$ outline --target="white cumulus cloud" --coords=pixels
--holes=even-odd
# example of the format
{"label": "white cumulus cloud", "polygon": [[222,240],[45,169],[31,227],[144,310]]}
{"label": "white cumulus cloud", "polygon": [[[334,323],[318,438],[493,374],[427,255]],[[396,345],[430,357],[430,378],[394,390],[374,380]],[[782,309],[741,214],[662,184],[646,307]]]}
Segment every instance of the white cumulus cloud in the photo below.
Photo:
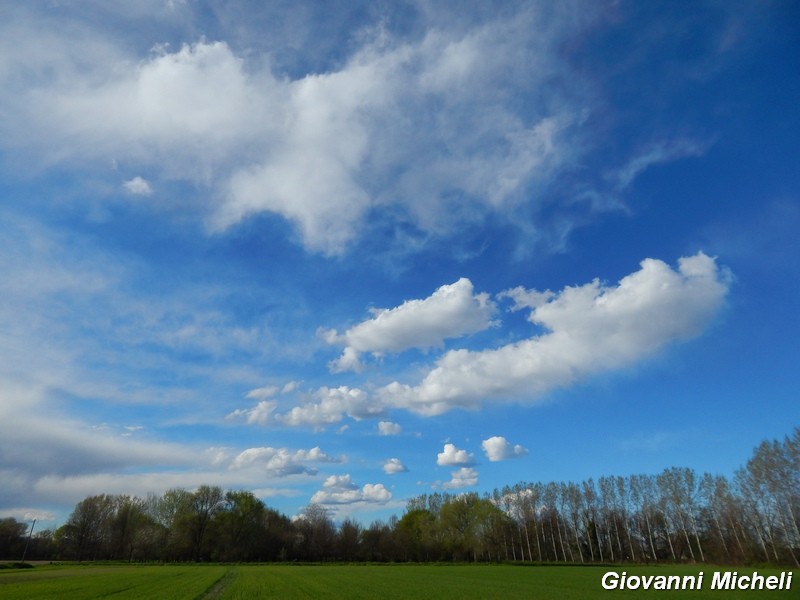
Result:
{"label": "white cumulus cloud", "polygon": [[237,409],[233,411],[226,416],[227,420],[244,419],[246,423],[256,425],[265,425],[271,421],[272,413],[277,409],[277,402],[270,400],[260,400],[254,407],[246,409]]}
{"label": "white cumulus cloud", "polygon": [[381,389],[380,396],[387,405],[406,408],[422,414],[441,414],[455,407],[475,407],[485,399],[532,400],[555,388],[571,384],[591,374],[626,367],[652,355],[671,342],[692,338],[703,331],[721,308],[730,284],[729,273],[704,253],[679,259],[676,271],[659,259],[643,259],[638,271],[624,277],[614,286],[602,285],[598,279],[580,286],[568,287],[556,294],[523,294],[519,291],[507,294],[531,307],[529,321],[548,330],[543,334],[496,348],[478,351],[462,349],[447,351],[416,387],[395,382]]}
{"label": "white cumulus cloud", "polygon": [[183,45],[155,44],[149,52],[95,27],[92,20],[75,15],[60,24],[35,8],[16,8],[19,18],[7,19],[0,32],[0,85],[8,92],[0,101],[0,144],[49,166],[68,162],[96,166],[110,159],[148,169],[154,178],[189,181],[209,191],[196,205],[213,229],[224,230],[253,215],[270,211],[292,222],[307,249],[328,254],[341,253],[354,238],[370,210],[379,209],[432,234],[457,231],[458,224],[505,211],[551,181],[582,154],[581,125],[587,101],[581,84],[560,87],[546,84],[566,66],[558,57],[556,41],[584,26],[565,11],[517,10],[511,15],[482,20],[466,28],[429,26],[418,36],[405,38],[384,27],[362,35],[337,65],[287,76],[262,50],[238,54],[236,41],[193,39],[194,31],[185,31]]}
{"label": "white cumulus cloud", "polygon": [[383,466],[384,472],[390,475],[409,471],[407,468],[398,458],[391,458],[386,460]]}
{"label": "white cumulus cloud", "polygon": [[[379,417],[385,413],[385,408],[378,399],[369,395],[361,389],[342,386],[332,388],[324,386],[314,391],[298,404],[284,412],[278,412],[278,402],[270,399],[262,399],[253,407],[236,409],[227,415],[227,420],[243,420],[249,424],[257,425],[278,424],[294,427],[308,426],[319,429],[338,423],[347,417],[357,420]],[[247,398],[268,398],[278,392],[278,388],[268,387],[253,390],[247,394]],[[287,393],[295,390],[296,385],[284,386],[282,392]]]}
{"label": "white cumulus cloud", "polygon": [[294,407],[285,413],[279,414],[274,417],[276,421],[289,426],[312,426],[318,428],[337,423],[343,420],[346,416],[358,420],[370,417],[377,417],[384,413],[385,408],[371,399],[367,393],[357,388],[351,388],[347,386],[340,386],[336,388],[323,387],[316,391],[311,401]]}
{"label": "white cumulus cloud", "polygon": [[453,472],[452,475],[451,480],[442,484],[442,489],[457,489],[474,486],[478,484],[478,472],[473,468],[467,467],[463,467],[458,470]]}
{"label": "white cumulus cloud", "polygon": [[129,193],[133,195],[150,196],[153,192],[152,187],[148,181],[139,176],[137,176],[129,180],[123,182],[123,188]]}
{"label": "white cumulus cloud", "polygon": [[383,436],[389,436],[401,434],[402,428],[399,424],[393,422],[387,421],[379,421],[378,426],[379,434]]}
{"label": "white cumulus cloud", "polygon": [[507,441],[506,437],[498,436],[494,436],[482,441],[481,445],[488,460],[494,462],[525,456],[529,452],[524,447],[518,444],[513,445]]}
{"label": "white cumulus cloud", "polygon": [[458,448],[453,443],[446,443],[442,452],[437,454],[437,465],[442,466],[454,466],[463,465],[468,466],[474,464],[474,456],[466,451]]}
{"label": "white cumulus cloud", "polygon": [[446,339],[459,337],[483,330],[491,326],[495,307],[486,293],[474,293],[472,282],[464,277],[452,284],[441,286],[425,299],[408,300],[393,309],[373,309],[373,318],[361,322],[340,335],[330,331],[322,332],[328,343],[340,343],[346,346],[341,357],[330,364],[332,371],[358,370],[360,366],[359,353],[367,352],[379,355],[388,352],[399,352],[412,348],[440,347]]}
{"label": "white cumulus cloud", "polygon": [[312,504],[328,505],[363,504],[384,504],[392,498],[392,494],[387,490],[383,484],[366,484],[360,488],[352,481],[350,474],[338,476],[334,475],[330,476],[324,481],[322,489],[316,492],[311,499]]}
{"label": "white cumulus cloud", "polygon": [[246,449],[238,454],[230,463],[229,468],[234,470],[252,467],[262,470],[273,476],[284,476],[298,474],[315,474],[317,471],[316,467],[310,466],[309,463],[330,463],[341,462],[340,459],[330,456],[317,447],[292,451],[286,448],[260,447]]}

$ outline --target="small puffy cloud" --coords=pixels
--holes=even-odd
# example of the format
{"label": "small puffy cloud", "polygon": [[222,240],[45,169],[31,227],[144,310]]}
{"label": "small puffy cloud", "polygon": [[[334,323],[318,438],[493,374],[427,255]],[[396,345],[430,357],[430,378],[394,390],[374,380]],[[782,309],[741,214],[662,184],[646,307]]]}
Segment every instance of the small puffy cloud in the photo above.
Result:
{"label": "small puffy cloud", "polygon": [[409,300],[392,309],[373,309],[373,318],[361,322],[340,335],[332,331],[322,331],[321,335],[329,343],[340,343],[346,346],[341,356],[330,364],[331,371],[359,370],[361,366],[359,355],[364,352],[380,355],[389,352],[400,352],[412,348],[441,347],[445,339],[456,338],[483,330],[491,326],[495,307],[486,293],[474,293],[473,283],[465,277],[452,284],[440,286],[429,298]]}
{"label": "small puffy cloud", "polygon": [[363,364],[360,359],[360,355],[359,351],[352,347],[347,346],[343,351],[341,355],[336,359],[330,362],[328,366],[331,372],[338,373],[349,371],[360,372],[363,370]]}
{"label": "small puffy cloud", "polygon": [[340,462],[340,460],[330,456],[317,447],[292,451],[286,448],[257,447],[245,450],[240,453],[231,461],[229,468],[233,470],[255,467],[268,473],[272,476],[285,476],[299,474],[315,474],[317,469],[308,463],[333,463]]}
{"label": "small puffy cloud", "polygon": [[295,381],[288,381],[281,389],[281,393],[285,394],[290,393],[294,391],[298,388],[299,384],[299,382]]}
{"label": "small puffy cloud", "polygon": [[521,286],[519,286],[502,292],[497,295],[498,299],[508,298],[513,301],[512,311],[516,311],[526,309],[536,309],[544,305],[555,295],[549,290],[542,292],[535,290],[528,290]]}
{"label": "small puffy cloud", "polygon": [[467,467],[463,467],[458,470],[453,472],[451,480],[442,484],[442,489],[457,489],[474,486],[478,484],[478,472],[473,468]]}
{"label": "small puffy cloud", "polygon": [[285,394],[294,391],[297,385],[294,381],[288,383],[281,388],[273,385],[268,385],[250,390],[244,397],[250,400],[258,400],[257,404],[251,408],[238,408],[224,417],[229,420],[242,420],[249,425],[266,425],[275,421],[273,414],[278,407],[278,403],[270,398],[280,393]]}
{"label": "small puffy cloud", "polygon": [[146,196],[152,195],[153,191],[149,182],[141,177],[138,176],[126,181],[122,184],[124,189],[131,195]]}
{"label": "small puffy cloud", "polygon": [[[295,427],[308,426],[320,429],[341,422],[346,416],[357,420],[380,416],[385,412],[385,408],[377,398],[372,398],[362,390],[345,386],[335,388],[323,387],[318,389],[303,402],[284,412],[276,412],[278,404],[275,400],[262,399],[253,408],[237,409],[227,415],[228,420],[244,419],[246,423],[255,425],[278,424]],[[277,392],[277,388],[268,387],[253,390],[246,397],[259,398],[268,397]],[[288,391],[294,390],[295,386],[289,386]]]}
{"label": "small puffy cloud", "polygon": [[529,452],[524,447],[518,444],[513,445],[509,443],[505,437],[499,436],[493,436],[483,441],[481,445],[487,458],[491,462],[495,462],[524,456]]}
{"label": "small puffy cloud", "polygon": [[34,520],[41,521],[51,521],[55,520],[55,516],[52,512],[46,511],[36,510],[24,512],[23,517],[24,521],[30,521]]}
{"label": "small puffy cloud", "polygon": [[552,389],[569,385],[592,374],[627,367],[652,355],[671,342],[690,339],[700,334],[718,314],[729,288],[731,275],[714,260],[701,252],[693,256],[679,258],[677,270],[657,259],[643,259],[639,270],[622,278],[616,286],[605,286],[598,280],[579,286],[565,288],[559,293],[535,293],[517,289],[506,293],[521,307],[526,306],[531,309],[529,321],[545,330],[543,334],[496,348],[478,351],[462,349],[447,351],[416,387],[395,382],[381,389],[378,394],[387,406],[402,407],[426,415],[441,414],[455,407],[475,407],[485,399],[536,399]]}
{"label": "small puffy cloud", "polygon": [[123,426],[124,431],[121,435],[127,437],[133,436],[136,432],[143,430],[145,428],[142,426],[134,425],[132,426]]}
{"label": "small puffy cloud", "polygon": [[391,475],[408,471],[407,467],[404,466],[401,461],[397,458],[390,458],[384,463],[383,468],[384,472]]}
{"label": "small puffy cloud", "polygon": [[350,475],[333,475],[326,478],[322,488],[311,497],[311,504],[328,505],[340,505],[361,503],[366,504],[384,504],[392,498],[392,494],[381,484],[367,484],[360,488],[352,481]]}
{"label": "small puffy cloud", "polygon": [[387,490],[383,484],[366,484],[362,489],[362,497],[364,502],[373,503],[378,503],[382,504],[389,501],[392,497],[392,493]]}
{"label": "small puffy cloud", "polygon": [[208,458],[209,464],[215,467],[218,467],[229,463],[231,448],[223,447],[211,447],[205,450],[205,454]]}
{"label": "small puffy cloud", "polygon": [[379,434],[383,436],[389,436],[401,434],[402,428],[399,424],[388,421],[379,421],[378,426]]}
{"label": "small puffy cloud", "polygon": [[54,521],[56,518],[55,514],[51,512],[42,510],[16,507],[0,508],[0,518],[6,518],[11,517],[21,521],[30,522],[35,519],[38,522]]}
{"label": "small puffy cloud", "polygon": [[337,423],[347,416],[357,420],[382,415],[385,409],[362,390],[345,386],[334,388],[323,387],[315,392],[312,400],[302,405],[296,406],[287,412],[274,416],[275,421],[290,426],[310,426],[318,428]]}
{"label": "small puffy cloud", "polygon": [[270,400],[261,400],[254,407],[247,409],[237,409],[227,415],[225,419],[232,420],[243,418],[246,423],[256,425],[265,425],[270,422],[272,414],[277,407],[277,402]]}
{"label": "small puffy cloud", "polygon": [[453,466],[464,465],[468,466],[474,464],[474,456],[466,451],[458,448],[452,443],[445,444],[442,452],[437,454],[437,465],[442,466]]}

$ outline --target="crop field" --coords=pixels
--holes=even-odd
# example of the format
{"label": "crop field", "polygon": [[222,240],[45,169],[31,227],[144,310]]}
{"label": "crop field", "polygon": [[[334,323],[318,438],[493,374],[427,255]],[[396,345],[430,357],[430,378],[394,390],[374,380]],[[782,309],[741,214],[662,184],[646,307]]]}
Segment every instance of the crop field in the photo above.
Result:
{"label": "crop field", "polygon": [[[0,571],[0,596],[3,600],[32,599],[86,600],[98,598],[187,600],[192,599],[369,599],[373,598],[418,599],[522,598],[576,600],[610,597],[647,599],[677,596],[694,599],[711,598],[741,599],[748,598],[800,598],[800,573],[795,572],[792,590],[710,590],[710,580],[714,567],[614,567],[615,571],[638,575],[696,575],[702,569],[706,574],[704,589],[691,591],[621,590],[604,590],[601,586],[602,575],[612,569],[601,567],[479,565],[475,566],[391,565],[326,565],[322,566],[262,565],[183,565],[147,566],[86,564],[42,566],[30,569]],[[763,568],[758,574],[778,575],[781,571]]]}

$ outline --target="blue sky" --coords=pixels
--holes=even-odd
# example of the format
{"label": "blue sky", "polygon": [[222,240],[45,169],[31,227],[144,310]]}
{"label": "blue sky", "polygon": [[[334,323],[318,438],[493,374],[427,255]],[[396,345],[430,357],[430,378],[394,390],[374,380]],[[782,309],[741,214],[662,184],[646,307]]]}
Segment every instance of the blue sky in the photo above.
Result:
{"label": "blue sky", "polygon": [[517,483],[658,472],[673,465],[730,475],[762,439],[783,436],[798,424],[800,220],[800,15],[794,2],[504,2],[494,6],[479,2],[208,2],[147,0],[112,3],[89,1],[3,4],[0,13],[0,514],[59,524],[78,500],[95,493],[140,494],[205,484],[252,491],[290,516],[312,501],[365,522],[401,513],[408,498],[433,491],[485,491]]}

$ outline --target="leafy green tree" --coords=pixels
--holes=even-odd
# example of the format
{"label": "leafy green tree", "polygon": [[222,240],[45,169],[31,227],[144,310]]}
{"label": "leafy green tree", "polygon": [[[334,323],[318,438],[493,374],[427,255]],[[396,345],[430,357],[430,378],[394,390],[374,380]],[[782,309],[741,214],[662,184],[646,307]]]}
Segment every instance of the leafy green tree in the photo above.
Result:
{"label": "leafy green tree", "polygon": [[7,559],[11,559],[18,560],[22,556],[29,527],[27,523],[18,521],[14,518],[10,517],[0,519],[0,557]]}
{"label": "leafy green tree", "polygon": [[147,528],[152,524],[147,515],[144,501],[134,496],[117,496],[115,500],[113,512],[109,521],[111,558],[133,560],[137,551],[146,546],[148,541]]}
{"label": "leafy green tree", "polygon": [[151,533],[160,543],[159,557],[166,560],[185,560],[190,557],[191,547],[188,525],[192,494],[186,490],[173,487],[160,496],[150,495],[146,502],[146,511],[151,520],[155,525],[156,530]]}
{"label": "leafy green tree", "polygon": [[335,527],[328,509],[318,504],[310,504],[302,510],[300,518],[296,521],[295,526],[298,533],[298,549],[302,558],[314,561],[324,560],[331,557],[334,546],[335,536]]}
{"label": "leafy green tree", "polygon": [[411,508],[399,520],[395,529],[395,533],[399,551],[402,552],[402,560],[420,562],[438,559],[439,555],[436,532],[438,526],[436,516],[426,508]]}
{"label": "leafy green tree", "polygon": [[78,503],[63,526],[56,531],[56,540],[61,549],[70,557],[78,560],[104,558],[108,549],[110,538],[110,523],[114,514],[115,500],[113,496],[104,494],[88,497]]}
{"label": "leafy green tree", "polygon": [[196,563],[209,556],[210,551],[206,544],[209,528],[216,513],[222,508],[223,498],[223,493],[221,488],[217,486],[202,485],[191,495],[187,511],[182,516],[184,529],[189,538],[193,559]]}
{"label": "leafy green tree", "polygon": [[443,533],[444,544],[453,560],[476,561],[487,554],[487,541],[492,530],[494,517],[498,515],[500,509],[488,499],[479,497],[476,493],[468,493],[449,498],[443,503],[439,514],[440,526]]}
{"label": "leafy green tree", "polygon": [[271,508],[266,508],[263,520],[264,537],[260,541],[261,553],[264,560],[277,561],[284,561],[294,558],[293,549],[296,539],[296,527],[287,516]]}
{"label": "leafy green tree", "polygon": [[265,504],[250,491],[231,491],[225,493],[221,508],[214,517],[214,530],[216,534],[216,545],[214,553],[216,559],[224,561],[238,561],[259,560],[262,556],[262,541],[266,534],[265,526],[266,510]]}
{"label": "leafy green tree", "polygon": [[362,532],[361,541],[361,548],[363,559],[370,561],[383,562],[397,560],[408,560],[400,548],[395,534],[396,529],[389,524],[379,520],[373,522]]}
{"label": "leafy green tree", "polygon": [[362,528],[355,520],[348,518],[343,521],[340,526],[336,538],[336,555],[339,560],[350,561],[354,561],[359,557],[360,551],[361,536]]}

